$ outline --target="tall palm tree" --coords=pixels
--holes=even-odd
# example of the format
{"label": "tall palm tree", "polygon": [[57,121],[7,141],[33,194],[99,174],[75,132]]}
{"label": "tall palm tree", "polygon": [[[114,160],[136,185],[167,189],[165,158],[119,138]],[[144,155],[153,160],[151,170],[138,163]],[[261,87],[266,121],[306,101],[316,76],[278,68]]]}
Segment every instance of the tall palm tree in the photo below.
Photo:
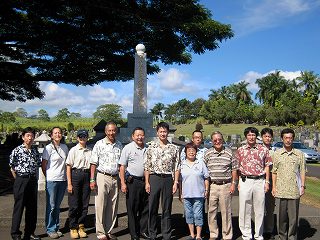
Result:
{"label": "tall palm tree", "polygon": [[257,99],[257,98],[264,104],[274,107],[276,102],[284,92],[288,89],[289,85],[288,81],[282,76],[280,75],[280,71],[276,71],[276,72],[268,74],[268,75],[262,78],[256,80],[256,84],[259,86],[259,90],[256,94],[255,98]]}
{"label": "tall palm tree", "polygon": [[162,117],[163,117],[162,113],[165,108],[165,105],[164,104],[159,102],[160,103],[156,103],[152,109],[150,109],[150,111],[154,116],[156,122],[159,122]]}
{"label": "tall palm tree", "polygon": [[305,95],[303,96],[308,96],[312,98],[312,102],[315,107],[317,101],[319,97],[320,87],[320,80],[319,76],[312,71],[305,71],[300,73],[302,74],[299,77],[295,78],[299,81],[298,86],[304,88],[303,94]]}
{"label": "tall palm tree", "polygon": [[251,93],[247,88],[249,84],[248,82],[242,81],[236,84],[232,84],[231,87],[231,91],[233,92],[235,100],[239,103],[241,101],[245,103],[250,103],[252,102]]}

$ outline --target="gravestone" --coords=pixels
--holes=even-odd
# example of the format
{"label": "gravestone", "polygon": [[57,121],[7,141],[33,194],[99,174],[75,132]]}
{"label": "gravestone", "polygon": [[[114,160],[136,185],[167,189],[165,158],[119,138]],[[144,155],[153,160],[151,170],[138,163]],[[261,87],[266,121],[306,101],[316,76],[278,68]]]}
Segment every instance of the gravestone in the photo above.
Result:
{"label": "gravestone", "polygon": [[133,129],[137,127],[141,127],[145,130],[145,134],[146,142],[153,140],[156,136],[156,132],[153,126],[153,116],[151,113],[147,113],[147,69],[145,47],[143,44],[138,44],[136,47],[135,59],[134,80],[134,86],[133,109],[133,113],[129,113],[127,117],[128,121],[126,128],[121,128],[118,136],[118,140],[125,144],[131,142],[131,136]]}

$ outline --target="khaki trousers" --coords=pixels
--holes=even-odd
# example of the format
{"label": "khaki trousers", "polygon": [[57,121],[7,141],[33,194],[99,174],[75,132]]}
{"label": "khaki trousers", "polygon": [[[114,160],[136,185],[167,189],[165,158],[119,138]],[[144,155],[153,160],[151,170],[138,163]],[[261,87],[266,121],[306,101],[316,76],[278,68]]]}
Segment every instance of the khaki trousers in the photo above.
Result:
{"label": "khaki trousers", "polygon": [[221,185],[211,184],[210,187],[209,205],[208,214],[208,224],[210,232],[210,238],[214,239],[218,238],[219,232],[219,228],[217,222],[218,205],[220,207],[222,222],[222,236],[225,240],[229,239],[231,240],[233,236],[232,227],[231,204],[232,197],[230,193],[230,189],[231,183]]}
{"label": "khaki trousers", "polygon": [[109,234],[115,225],[118,208],[118,189],[117,178],[106,175],[97,172],[97,180],[96,178],[97,186],[97,194],[95,197],[95,202],[96,224],[96,232],[98,235],[103,234]]}

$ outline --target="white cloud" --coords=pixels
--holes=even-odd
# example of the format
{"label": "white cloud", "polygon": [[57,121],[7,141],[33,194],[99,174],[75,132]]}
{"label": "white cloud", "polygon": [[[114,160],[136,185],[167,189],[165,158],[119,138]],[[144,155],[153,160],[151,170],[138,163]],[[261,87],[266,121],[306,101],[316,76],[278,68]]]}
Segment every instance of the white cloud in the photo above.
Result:
{"label": "white cloud", "polygon": [[46,93],[45,97],[42,99],[27,100],[26,103],[31,105],[38,106],[40,107],[44,105],[54,107],[60,107],[62,108],[67,107],[71,105],[75,105],[84,103],[85,99],[75,91],[72,91],[56,84],[54,83],[46,82],[40,84],[40,88]]}
{"label": "white cloud", "polygon": [[114,103],[123,106],[124,108],[128,106],[130,101],[130,97],[126,96],[119,98],[114,88],[106,88],[100,85],[90,86],[82,86],[74,87],[76,86],[62,84],[60,85],[50,82],[40,82],[40,87],[45,93],[45,97],[42,99],[35,99],[24,102],[12,101],[14,102],[0,101],[1,106],[0,110],[13,112],[17,108],[21,107],[27,110],[28,114],[37,114],[37,110],[44,109],[52,116],[56,115],[59,109],[66,108],[71,112],[78,112],[85,116],[91,116],[98,106],[109,103]]}
{"label": "white cloud", "polygon": [[292,72],[286,71],[281,71],[280,74],[282,76],[286,78],[284,79],[292,80],[300,76],[301,75],[301,71],[296,71]]}
{"label": "white cloud", "polygon": [[99,85],[96,85],[92,87],[89,87],[88,100],[91,102],[98,102],[102,104],[113,103],[115,100],[117,96],[117,95],[114,89],[108,88],[103,88],[103,87]]}
{"label": "white cloud", "polygon": [[167,70],[162,69],[160,73],[156,75],[159,78],[160,82],[160,87],[164,90],[175,92],[190,92],[195,89],[194,88],[194,87],[185,83],[189,80],[189,76],[187,73],[179,71],[178,69],[174,68],[170,68]]}
{"label": "white cloud", "polygon": [[260,1],[246,0],[242,10],[243,14],[240,16],[234,19],[232,24],[236,30],[237,35],[245,35],[258,30],[270,28],[275,27],[281,25],[285,21],[306,12],[311,11],[320,6],[320,0],[312,0],[308,1],[300,0],[266,0]]}

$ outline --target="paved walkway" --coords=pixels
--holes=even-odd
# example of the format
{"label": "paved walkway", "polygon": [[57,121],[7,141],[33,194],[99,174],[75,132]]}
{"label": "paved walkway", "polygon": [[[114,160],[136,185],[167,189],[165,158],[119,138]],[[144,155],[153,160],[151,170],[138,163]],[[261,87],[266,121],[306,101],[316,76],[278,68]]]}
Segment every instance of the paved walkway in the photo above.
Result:
{"label": "paved walkway", "polygon": [[[304,205],[301,205],[300,210],[300,216],[299,239],[320,239],[320,209]],[[12,193],[8,193],[0,197],[0,239],[10,239],[11,216],[14,202]],[[174,239],[185,239],[188,234],[187,231],[187,226],[183,217],[183,204],[176,198],[174,198],[172,216],[173,233]],[[127,218],[124,194],[120,193],[119,203],[118,220],[116,228],[114,228],[113,232],[118,238],[120,240],[130,239],[127,227]],[[36,233],[40,235],[45,239],[49,239],[45,234],[44,222],[45,208],[45,192],[39,192],[38,207],[38,220]],[[61,206],[61,224],[62,232],[67,233],[62,239],[69,239],[68,227],[68,211],[67,196],[66,194]],[[95,217],[94,210],[94,196],[92,196],[90,202],[87,225],[89,232],[89,239],[95,239],[94,218]],[[234,196],[232,202],[233,222],[235,239],[241,239],[241,235],[238,226],[238,196]],[[22,226],[20,230],[24,230]],[[208,239],[206,235],[204,239]],[[160,223],[160,218],[158,222]]]}

